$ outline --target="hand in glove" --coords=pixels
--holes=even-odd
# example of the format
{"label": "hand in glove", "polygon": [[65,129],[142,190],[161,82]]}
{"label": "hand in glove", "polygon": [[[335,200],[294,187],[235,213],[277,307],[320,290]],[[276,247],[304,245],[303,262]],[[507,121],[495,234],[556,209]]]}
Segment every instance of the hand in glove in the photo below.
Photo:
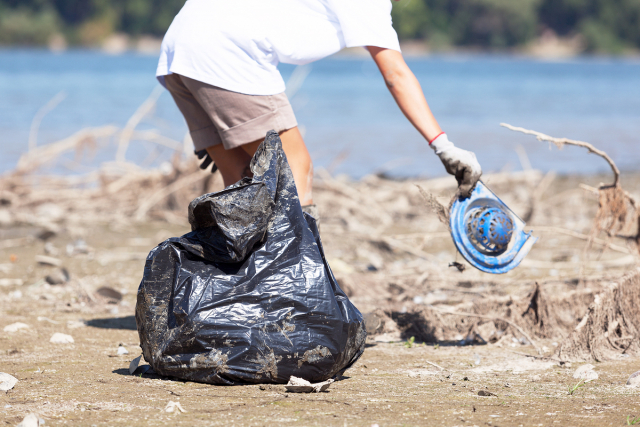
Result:
{"label": "hand in glove", "polygon": [[[193,153],[197,155],[198,159],[202,160],[204,158],[203,162],[199,166],[201,170],[206,170],[208,166],[212,163],[213,163],[213,160],[206,150],[207,149],[202,149],[204,150],[196,151]],[[217,167],[214,162],[211,171],[211,173],[215,173],[218,168]]]}
{"label": "hand in glove", "polygon": [[463,198],[469,197],[478,180],[482,174],[481,166],[478,162],[474,153],[466,150],[455,147],[453,143],[449,141],[446,133],[442,133],[429,143],[439,157],[448,173],[454,175],[458,183],[460,194]]}

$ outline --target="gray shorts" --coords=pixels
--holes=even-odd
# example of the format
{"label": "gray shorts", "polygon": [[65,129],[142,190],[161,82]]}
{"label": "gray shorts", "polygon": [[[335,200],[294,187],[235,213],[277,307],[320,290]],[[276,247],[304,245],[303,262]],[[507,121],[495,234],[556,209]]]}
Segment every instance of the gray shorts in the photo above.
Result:
{"label": "gray shorts", "polygon": [[164,75],[165,84],[186,120],[196,151],[222,143],[225,149],[230,149],[265,138],[267,131],[272,130],[279,132],[298,126],[291,106],[285,93],[273,95],[248,95],[230,91],[177,74]]}

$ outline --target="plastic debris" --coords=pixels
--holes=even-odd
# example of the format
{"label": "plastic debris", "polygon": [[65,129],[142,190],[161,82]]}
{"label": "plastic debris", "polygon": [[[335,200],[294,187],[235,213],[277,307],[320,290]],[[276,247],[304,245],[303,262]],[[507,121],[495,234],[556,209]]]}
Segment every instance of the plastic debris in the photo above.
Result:
{"label": "plastic debris", "polygon": [[54,333],[50,340],[51,343],[60,344],[65,344],[74,343],[74,340],[72,336],[66,334],[60,333]]}
{"label": "plastic debris", "polygon": [[130,374],[133,375],[136,369],[137,369],[142,357],[142,355],[141,355],[137,357],[130,362],[129,369]]}
{"label": "plastic debris", "polygon": [[30,326],[24,323],[18,322],[11,324],[4,327],[4,332],[15,332],[21,329],[25,329],[30,328]]}
{"label": "plastic debris", "polygon": [[179,402],[169,401],[164,409],[165,412],[172,413],[179,413],[181,412],[185,414],[186,410],[184,410]]}
{"label": "plastic debris", "polygon": [[310,393],[314,392],[317,393],[321,392],[326,391],[334,380],[330,379],[323,382],[317,383],[310,383],[309,381],[293,376],[292,375],[285,387],[287,391],[295,393]]}
{"label": "plastic debris", "polygon": [[18,379],[9,374],[0,372],[0,391],[7,391],[11,389],[17,384],[18,380]]}
{"label": "plastic debris", "polygon": [[19,427],[37,427],[41,425],[41,424],[40,420],[38,416],[34,414],[29,414],[16,426]]}
{"label": "plastic debris", "polygon": [[144,357],[158,374],[183,379],[215,384],[264,383],[286,383],[293,374],[315,382],[324,381],[349,368],[364,351],[366,333],[362,316],[338,285],[326,260],[314,218],[302,211],[297,195],[297,190],[277,133],[270,131],[251,161],[252,178],[245,178],[221,191],[197,197],[189,206],[189,219],[193,231],[181,237],[170,238],[150,252],[137,298],[136,321]]}

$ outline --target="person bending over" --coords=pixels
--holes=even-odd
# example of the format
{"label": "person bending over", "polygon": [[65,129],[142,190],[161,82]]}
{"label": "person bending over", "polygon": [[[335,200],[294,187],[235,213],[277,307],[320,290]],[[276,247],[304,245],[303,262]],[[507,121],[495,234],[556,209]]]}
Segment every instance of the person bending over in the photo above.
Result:
{"label": "person bending over", "polygon": [[365,47],[377,65],[389,90],[403,113],[439,156],[447,171],[456,177],[461,195],[468,198],[482,172],[474,153],[455,147],[443,132],[430,109],[418,81],[403,59],[396,34],[391,21],[391,2],[387,0],[188,0],[173,21],[163,40],[157,74],[158,79],[168,89],[186,120],[196,152],[207,153],[220,170],[225,187],[250,174],[249,163],[269,129],[278,132],[293,175],[303,210],[313,211],[312,188],[312,161],[297,124],[295,116],[285,93],[285,84],[277,68],[279,62],[301,65],[329,56],[346,47]]}

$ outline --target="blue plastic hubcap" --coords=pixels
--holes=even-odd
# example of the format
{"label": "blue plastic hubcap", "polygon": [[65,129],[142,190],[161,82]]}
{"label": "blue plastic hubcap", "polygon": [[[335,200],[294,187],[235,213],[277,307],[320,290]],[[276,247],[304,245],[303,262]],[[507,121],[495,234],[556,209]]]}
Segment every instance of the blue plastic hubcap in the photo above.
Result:
{"label": "blue plastic hubcap", "polygon": [[468,212],[466,216],[467,228],[467,234],[470,240],[478,250],[486,254],[495,255],[502,253],[506,250],[513,233],[513,223],[509,215],[501,209],[494,207],[481,207],[483,208],[473,209]]}

